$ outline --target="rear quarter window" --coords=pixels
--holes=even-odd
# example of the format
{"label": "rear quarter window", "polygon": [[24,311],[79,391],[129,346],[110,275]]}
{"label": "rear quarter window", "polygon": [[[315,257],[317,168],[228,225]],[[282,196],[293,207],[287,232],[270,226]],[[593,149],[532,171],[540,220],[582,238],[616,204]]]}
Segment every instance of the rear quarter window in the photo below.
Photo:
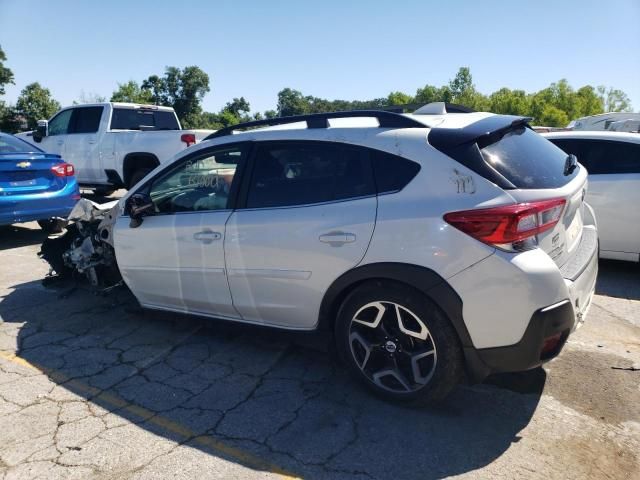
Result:
{"label": "rear quarter window", "polygon": [[420,169],[420,164],[395,155],[380,151],[372,151],[372,161],[376,185],[378,193],[390,193],[400,191],[416,176]]}
{"label": "rear quarter window", "polygon": [[565,176],[565,163],[568,155],[552,143],[530,129],[522,127],[508,132],[498,141],[481,149],[484,161],[519,189],[545,189],[562,187],[573,179],[578,173],[580,167],[576,168],[570,173]]}

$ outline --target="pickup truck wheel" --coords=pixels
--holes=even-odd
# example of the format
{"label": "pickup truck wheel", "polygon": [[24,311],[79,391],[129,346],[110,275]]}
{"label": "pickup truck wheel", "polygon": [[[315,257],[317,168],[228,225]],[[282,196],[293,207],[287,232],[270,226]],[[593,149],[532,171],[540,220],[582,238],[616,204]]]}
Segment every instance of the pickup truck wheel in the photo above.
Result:
{"label": "pickup truck wheel", "polygon": [[66,221],[61,219],[51,218],[53,219],[46,219],[38,220],[37,222],[41,229],[48,234],[61,233],[66,225]]}
{"label": "pickup truck wheel", "polygon": [[149,168],[143,168],[135,171],[133,173],[130,178],[128,189],[132,188],[150,172],[153,170]]}
{"label": "pickup truck wheel", "polygon": [[408,286],[389,281],[375,280],[361,285],[348,295],[339,311],[335,331],[336,348],[353,376],[375,393],[389,400],[405,402],[415,405],[424,405],[440,402],[458,384],[463,372],[462,352],[455,332],[450,322],[434,302],[416,290]]}

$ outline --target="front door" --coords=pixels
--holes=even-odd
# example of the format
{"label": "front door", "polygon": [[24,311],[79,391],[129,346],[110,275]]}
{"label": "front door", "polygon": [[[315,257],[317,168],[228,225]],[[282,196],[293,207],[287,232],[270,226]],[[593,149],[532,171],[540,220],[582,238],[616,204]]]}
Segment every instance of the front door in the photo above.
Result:
{"label": "front door", "polygon": [[48,131],[48,135],[42,139],[38,146],[43,150],[48,153],[60,155],[66,160],[65,141],[68,137],[71,123],[71,118],[73,113],[73,109],[67,109],[61,111],[52,118],[49,122]]}
{"label": "front door", "polygon": [[229,280],[235,308],[246,321],[299,329],[311,329],[316,325],[321,301],[326,290],[336,278],[359,263],[364,256],[373,232],[377,203],[368,150],[325,142],[264,142],[256,145],[249,169],[253,170],[246,195],[227,223],[225,247]]}
{"label": "front door", "polygon": [[121,216],[116,223],[114,238],[119,268],[126,283],[143,306],[216,316],[236,318],[238,314],[233,307],[226,274],[224,250],[225,226],[231,214],[231,199],[238,180],[236,173],[243,160],[244,146],[214,147],[196,152],[161,172],[153,179],[140,187],[137,192],[149,193],[157,214],[145,218],[140,226],[131,229],[128,216]]}

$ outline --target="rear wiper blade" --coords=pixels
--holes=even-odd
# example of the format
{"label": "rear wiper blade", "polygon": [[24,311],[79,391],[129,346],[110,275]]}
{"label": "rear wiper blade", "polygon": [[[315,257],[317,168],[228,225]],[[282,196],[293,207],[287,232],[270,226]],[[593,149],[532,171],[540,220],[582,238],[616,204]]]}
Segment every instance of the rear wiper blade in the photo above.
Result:
{"label": "rear wiper blade", "polygon": [[573,173],[573,172],[577,167],[577,158],[574,154],[569,154],[566,158],[564,168],[564,175],[567,176]]}

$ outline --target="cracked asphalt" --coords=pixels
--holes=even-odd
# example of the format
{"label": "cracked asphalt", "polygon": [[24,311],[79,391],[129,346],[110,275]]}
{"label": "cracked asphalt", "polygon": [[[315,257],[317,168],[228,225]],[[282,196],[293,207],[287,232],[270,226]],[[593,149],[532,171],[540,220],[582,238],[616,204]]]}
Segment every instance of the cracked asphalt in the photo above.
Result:
{"label": "cracked asphalt", "polygon": [[171,314],[140,311],[125,288],[98,297],[81,284],[44,288],[40,282],[49,269],[36,255],[43,236],[34,223],[0,228],[0,476],[3,480],[46,478],[84,479],[233,478],[385,479],[486,478],[640,479],[640,327],[640,266],[601,261],[597,295],[585,325],[572,336],[561,356],[544,367],[524,374],[495,376],[482,385],[458,387],[444,405],[427,409],[408,408],[379,401],[359,388],[327,351],[324,339],[311,335],[291,334]]}

